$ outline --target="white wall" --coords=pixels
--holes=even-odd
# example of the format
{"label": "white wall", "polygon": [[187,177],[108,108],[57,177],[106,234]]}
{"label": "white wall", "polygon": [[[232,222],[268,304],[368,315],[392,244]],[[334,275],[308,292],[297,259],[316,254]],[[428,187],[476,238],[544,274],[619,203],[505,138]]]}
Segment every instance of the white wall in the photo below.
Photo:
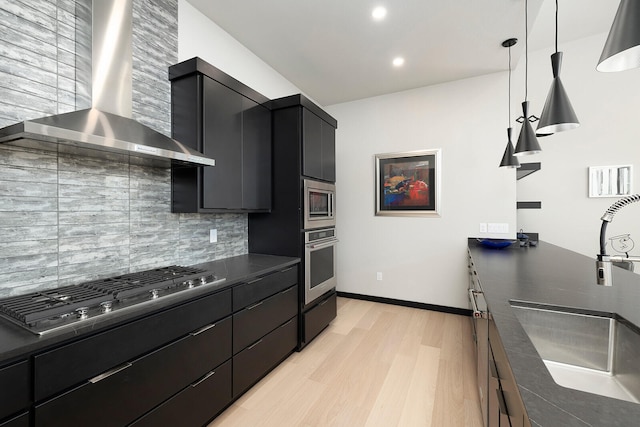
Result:
{"label": "white wall", "polygon": [[178,60],[182,61],[198,56],[241,82],[271,99],[282,97],[303,92],[204,15],[185,0],[179,0],[178,7]]}
{"label": "white wall", "polygon": [[[640,69],[614,73],[599,73],[595,68],[606,39],[606,33],[558,46],[565,53],[561,77],[574,109],[581,123],[580,128],[539,139],[543,153],[527,157],[526,161],[540,161],[543,169],[517,182],[517,196],[520,201],[542,200],[542,210],[518,210],[518,224],[527,230],[540,232],[541,239],[593,257],[598,250],[600,219],[604,210],[619,198],[588,198],[588,166],[634,164],[634,191],[640,193],[640,149],[638,119],[640,108]],[[550,58],[553,48],[529,54],[529,96],[534,114],[540,115],[552,78]],[[639,246],[631,253],[640,253],[640,225],[637,220],[640,210],[640,204],[625,208],[616,215],[608,230],[607,237],[629,232]]]}
{"label": "white wall", "polygon": [[[516,228],[515,191],[515,170],[497,168],[506,144],[507,110],[507,73],[499,73],[486,76],[330,106],[326,110],[338,120],[337,143],[337,192],[339,252],[338,287],[339,291],[463,308],[467,307],[466,249],[468,236],[478,236],[479,222],[503,222],[509,224],[510,235],[494,237],[514,237]],[[442,218],[379,217],[374,215],[374,154],[418,150],[442,148]],[[376,281],[376,272],[383,272],[383,281]]]}

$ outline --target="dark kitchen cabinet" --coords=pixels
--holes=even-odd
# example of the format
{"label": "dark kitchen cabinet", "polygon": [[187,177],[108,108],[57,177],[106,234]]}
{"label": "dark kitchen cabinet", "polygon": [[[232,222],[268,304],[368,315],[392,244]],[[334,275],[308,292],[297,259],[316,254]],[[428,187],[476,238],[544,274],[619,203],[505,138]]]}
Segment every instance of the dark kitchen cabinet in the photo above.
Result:
{"label": "dark kitchen cabinet", "polygon": [[[296,280],[298,269],[294,267],[262,277],[234,288],[234,309],[238,308],[233,317],[233,396],[238,397],[265,375],[296,348],[298,341],[298,285]],[[236,300],[240,303],[237,307]]]}
{"label": "dark kitchen cabinet", "polygon": [[202,378],[215,367],[231,357],[231,318],[227,318],[193,331],[186,336],[151,353],[126,362],[90,379],[73,389],[35,406],[35,426],[60,425],[81,425],[89,420],[92,426],[120,426],[128,424],[160,404],[180,390]]}
{"label": "dark kitchen cabinet", "polygon": [[298,327],[296,318],[292,318],[286,323],[280,326],[233,357],[233,394],[235,398],[239,396],[275,367],[281,361],[287,356],[293,352],[297,344]]}
{"label": "dark kitchen cabinet", "polygon": [[222,411],[231,401],[232,363],[230,359],[181,391],[176,395],[132,424],[131,427],[151,427],[166,426],[199,427],[205,425],[211,419]]}
{"label": "dark kitchen cabinet", "polygon": [[224,290],[141,319],[36,355],[34,357],[34,396],[36,403],[54,394],[70,388],[156,348],[231,314],[231,290]]}
{"label": "dark kitchen cabinet", "polygon": [[306,108],[302,108],[302,137],[303,175],[325,181],[335,182],[336,175],[335,168],[335,126],[326,121]]}
{"label": "dark kitchen cabinet", "polygon": [[170,67],[169,72],[172,85],[172,137],[190,147],[195,149],[216,160],[216,166],[183,168],[177,167],[172,169],[172,212],[268,212],[271,208],[271,113],[268,99],[197,57],[189,60]]}
{"label": "dark kitchen cabinet", "polygon": [[274,139],[278,139],[274,144],[286,144],[293,153],[299,153],[299,157],[290,159],[295,163],[285,166],[289,170],[291,175],[302,176],[330,182],[336,182],[335,133],[337,126],[337,121],[318,106],[302,95],[294,95],[273,100],[271,104],[274,118]]}
{"label": "dark kitchen cabinet", "polygon": [[27,359],[1,368],[0,369],[0,421],[29,407],[30,400],[31,374],[30,364]]}
{"label": "dark kitchen cabinet", "polygon": [[327,296],[322,299],[316,304],[302,314],[302,342],[307,343],[317,336],[337,315],[337,297],[335,292],[330,292]]}

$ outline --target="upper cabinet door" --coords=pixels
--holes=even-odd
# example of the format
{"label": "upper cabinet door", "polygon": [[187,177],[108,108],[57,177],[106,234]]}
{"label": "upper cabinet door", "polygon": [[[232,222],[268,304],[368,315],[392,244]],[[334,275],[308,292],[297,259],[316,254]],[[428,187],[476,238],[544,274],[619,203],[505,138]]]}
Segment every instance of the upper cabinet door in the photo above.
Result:
{"label": "upper cabinet door", "polygon": [[310,111],[302,107],[302,139],[303,175],[322,180],[335,182],[335,128]]}
{"label": "upper cabinet door", "polygon": [[336,182],[336,160],[335,137],[336,129],[330,124],[322,120],[322,178],[327,181]]}
{"label": "upper cabinet door", "polygon": [[203,167],[202,181],[202,207],[206,209],[224,208],[229,209],[242,209],[242,128],[243,96],[212,79],[203,78],[203,153],[217,160],[214,167]]}
{"label": "upper cabinet door", "polygon": [[302,129],[303,133],[302,138],[303,174],[305,176],[322,179],[322,122],[321,118],[304,108],[302,110]]}
{"label": "upper cabinet door", "polygon": [[243,98],[243,106],[242,133],[243,170],[242,177],[243,183],[242,204],[244,209],[252,210],[271,209],[271,170],[272,166],[271,141],[271,110],[247,98]]}

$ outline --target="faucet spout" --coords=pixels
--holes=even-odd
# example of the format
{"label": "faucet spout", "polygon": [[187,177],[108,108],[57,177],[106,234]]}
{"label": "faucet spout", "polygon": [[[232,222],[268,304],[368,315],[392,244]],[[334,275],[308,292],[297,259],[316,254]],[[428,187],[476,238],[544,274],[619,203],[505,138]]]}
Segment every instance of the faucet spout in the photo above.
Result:
{"label": "faucet spout", "polygon": [[628,205],[632,203],[640,201],[640,194],[635,194],[623,198],[612,204],[605,212],[601,218],[602,222],[600,233],[600,252],[597,256],[596,267],[597,285],[612,286],[612,262],[623,261],[640,262],[640,257],[632,257],[610,256],[606,254],[606,231],[608,223],[610,223],[617,212]]}

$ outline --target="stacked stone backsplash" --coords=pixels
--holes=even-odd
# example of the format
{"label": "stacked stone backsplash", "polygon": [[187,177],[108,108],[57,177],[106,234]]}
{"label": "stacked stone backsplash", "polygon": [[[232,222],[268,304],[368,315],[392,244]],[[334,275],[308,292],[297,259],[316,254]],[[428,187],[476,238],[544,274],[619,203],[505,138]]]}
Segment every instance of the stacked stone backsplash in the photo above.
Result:
{"label": "stacked stone backsplash", "polygon": [[[17,144],[0,144],[0,297],[173,264],[188,265],[247,253],[247,219],[245,214],[171,214],[170,170],[151,167],[144,162],[121,154],[108,154],[45,143],[22,142]],[[91,0],[23,0],[0,3],[0,18],[4,25],[0,40],[0,128],[24,120],[90,107],[90,34]],[[167,67],[177,62],[177,0],[133,0],[133,118],[170,136],[170,84],[167,78]],[[218,243],[209,243],[209,231],[212,227],[218,230]]]}

